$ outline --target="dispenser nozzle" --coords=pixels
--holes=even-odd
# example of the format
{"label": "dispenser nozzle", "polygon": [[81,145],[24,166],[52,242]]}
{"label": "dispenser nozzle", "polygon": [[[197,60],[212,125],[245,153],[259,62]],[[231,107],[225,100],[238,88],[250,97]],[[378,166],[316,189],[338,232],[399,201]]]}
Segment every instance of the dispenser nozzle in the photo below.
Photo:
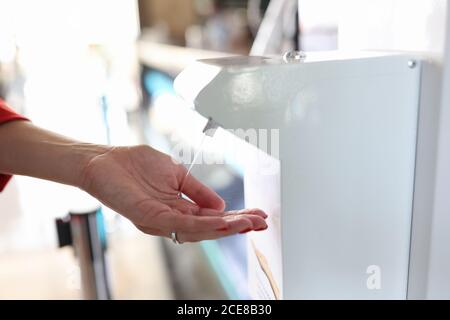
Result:
{"label": "dispenser nozzle", "polygon": [[206,135],[212,137],[215,133],[217,129],[219,126],[219,124],[210,117],[209,117],[207,122],[202,132]]}

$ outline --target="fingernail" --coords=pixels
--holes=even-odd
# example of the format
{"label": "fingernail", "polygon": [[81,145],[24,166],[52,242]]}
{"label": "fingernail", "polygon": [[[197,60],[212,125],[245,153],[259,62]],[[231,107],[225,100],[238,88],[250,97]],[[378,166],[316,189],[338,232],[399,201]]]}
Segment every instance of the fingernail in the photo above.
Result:
{"label": "fingernail", "polygon": [[246,233],[252,230],[252,228],[247,228],[249,229],[246,229],[238,233],[242,234]]}
{"label": "fingernail", "polygon": [[226,227],[221,227],[223,228],[216,229],[216,231],[226,231],[230,228]]}
{"label": "fingernail", "polygon": [[263,217],[266,218],[269,216],[262,210],[258,209],[256,209],[260,212],[261,212]]}
{"label": "fingernail", "polygon": [[268,229],[268,226],[265,226],[265,227],[257,229],[254,230],[256,231],[262,231]]}

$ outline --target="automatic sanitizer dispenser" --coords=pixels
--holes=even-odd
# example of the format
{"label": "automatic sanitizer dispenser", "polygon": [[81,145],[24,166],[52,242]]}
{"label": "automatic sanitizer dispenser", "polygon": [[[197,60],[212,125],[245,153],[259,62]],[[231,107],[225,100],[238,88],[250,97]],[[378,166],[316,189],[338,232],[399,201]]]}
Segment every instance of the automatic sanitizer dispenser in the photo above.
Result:
{"label": "automatic sanitizer dispenser", "polygon": [[[216,121],[223,129],[228,129],[247,146],[248,152],[242,154],[249,164],[244,171],[244,183],[246,207],[259,207],[267,212],[269,228],[264,232],[250,232],[248,243],[249,291],[254,298],[290,299],[349,299],[404,299],[407,295],[419,101],[421,62],[414,57],[401,54],[367,53],[344,54],[336,52],[329,52],[279,58],[251,57],[236,57],[198,61],[184,70],[176,79],[175,88],[184,99],[192,102],[199,113]],[[256,133],[257,139],[248,139],[252,132]]]}

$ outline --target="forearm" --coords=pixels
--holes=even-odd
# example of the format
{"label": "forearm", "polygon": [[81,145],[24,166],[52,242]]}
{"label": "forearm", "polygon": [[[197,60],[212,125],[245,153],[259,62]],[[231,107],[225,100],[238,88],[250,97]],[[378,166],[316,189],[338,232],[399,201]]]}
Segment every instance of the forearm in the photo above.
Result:
{"label": "forearm", "polygon": [[38,127],[27,121],[13,121],[0,125],[0,173],[23,175],[50,180],[57,182],[75,186],[80,186],[83,169],[92,158],[105,152],[110,148],[106,146],[83,143],[51,132]]}

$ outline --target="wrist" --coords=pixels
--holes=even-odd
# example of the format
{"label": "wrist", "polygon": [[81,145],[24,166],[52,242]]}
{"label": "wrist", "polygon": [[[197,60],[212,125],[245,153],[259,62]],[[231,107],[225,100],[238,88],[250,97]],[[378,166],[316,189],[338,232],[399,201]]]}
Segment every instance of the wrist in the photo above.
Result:
{"label": "wrist", "polygon": [[93,161],[97,158],[111,151],[115,147],[104,145],[85,143],[77,143],[72,146],[70,151],[71,157],[74,162],[73,166],[77,170],[73,170],[70,184],[75,186],[81,189],[86,191],[88,182],[87,183],[87,178],[90,173],[89,170]]}

